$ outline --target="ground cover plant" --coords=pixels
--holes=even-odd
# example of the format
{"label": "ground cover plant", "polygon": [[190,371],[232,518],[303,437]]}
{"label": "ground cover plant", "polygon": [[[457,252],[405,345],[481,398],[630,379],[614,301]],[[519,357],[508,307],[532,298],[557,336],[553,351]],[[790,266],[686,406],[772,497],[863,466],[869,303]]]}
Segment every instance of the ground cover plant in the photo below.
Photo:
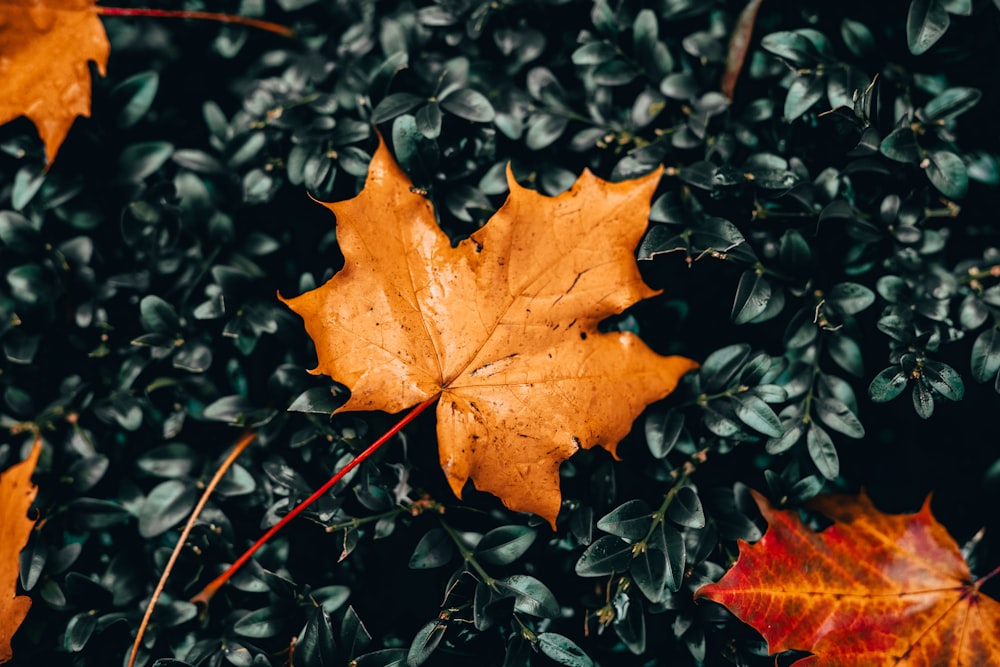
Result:
{"label": "ground cover plant", "polygon": [[[872,590],[917,597],[932,587],[952,615],[892,621],[893,644],[876,622],[851,649],[871,664],[996,660],[996,618],[1000,457],[992,424],[1000,390],[1000,228],[997,224],[1000,89],[991,70],[1000,57],[1000,2],[963,0],[827,3],[777,0],[507,1],[224,0],[142,5],[150,10],[225,13],[289,28],[291,35],[239,23],[121,15],[91,4],[0,2],[0,180],[0,659],[16,665],[125,665],[162,571],[173,565],[134,657],[138,665],[552,665],[771,665],[841,664],[839,621],[867,624],[884,616]],[[366,185],[373,156],[399,168],[394,190],[368,199],[416,202],[443,256],[496,259],[490,221],[511,194],[530,202],[518,220],[539,242],[524,246],[555,267],[576,247],[628,267],[635,294],[608,308],[594,288],[589,322],[539,320],[582,339],[579,348],[641,339],[646,360],[685,359],[667,387],[638,390],[611,372],[585,396],[562,392],[569,413],[594,426],[605,409],[621,424],[588,440],[555,409],[534,419],[532,435],[571,440],[555,459],[531,448],[493,471],[549,463],[544,501],[445,464],[444,402],[409,423],[281,529],[229,578],[228,564],[399,420],[397,412],[442,392],[457,403],[456,376],[495,364],[514,350],[438,378],[429,393],[366,404],[357,377],[323,364],[349,342],[325,352],[300,304],[342,269],[365,272],[345,221]],[[585,210],[635,186],[645,227],[588,244],[590,219],[559,226],[553,212],[588,183],[605,189]],[[854,597],[809,605],[795,597],[830,593],[791,575],[815,560],[843,567]],[[68,15],[88,27],[71,75],[47,70]],[[903,579],[868,577],[847,563],[880,563],[881,548],[907,570]],[[387,209],[365,242],[394,257]],[[334,293],[330,316],[361,322],[365,315]],[[565,295],[598,274],[590,265],[574,265]],[[214,489],[172,559],[186,522],[209,485]],[[923,558],[948,562],[938,579],[923,579]],[[216,485],[212,477],[236,446],[241,452]],[[818,630],[788,627],[789,618],[821,619]],[[784,565],[774,574],[752,566],[757,560]],[[200,595],[221,574],[227,583]]]}

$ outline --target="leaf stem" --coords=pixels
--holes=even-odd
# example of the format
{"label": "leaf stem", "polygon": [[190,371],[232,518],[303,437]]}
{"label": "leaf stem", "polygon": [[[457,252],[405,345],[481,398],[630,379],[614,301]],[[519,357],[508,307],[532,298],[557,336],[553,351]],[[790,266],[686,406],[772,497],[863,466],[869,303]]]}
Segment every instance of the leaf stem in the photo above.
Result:
{"label": "leaf stem", "polygon": [[500,592],[496,585],[496,581],[478,562],[475,558],[474,552],[467,547],[458,535],[443,519],[439,517],[440,524],[448,536],[451,538],[463,559],[464,562],[471,566],[482,579],[487,586],[495,591]]}
{"label": "leaf stem", "polygon": [[645,546],[653,535],[657,527],[665,520],[667,511],[671,503],[695,467],[692,463],[686,462],[684,466],[678,470],[681,471],[666,494],[660,506],[652,515],[653,520],[644,538],[634,546],[633,554],[637,555],[646,548]]}
{"label": "leaf stem", "polygon": [[127,667],[133,667],[137,658],[142,639],[156,605],[177,560],[196,522],[213,491],[237,458],[256,437],[256,431],[250,430],[243,434],[217,469],[187,521],[181,533],[148,604],[144,615],[137,632],[128,661]]}
{"label": "leaf stem", "polygon": [[373,454],[406,425],[437,400],[439,396],[435,395],[412,409],[380,438],[348,463],[310,496],[294,508],[266,532],[219,576],[203,588],[199,593],[192,597],[190,601],[199,604],[207,604],[215,593],[252,557],[254,553],[282,528],[316,500],[322,496],[348,473]]}
{"label": "leaf stem", "polygon": [[178,18],[208,20],[226,23],[232,23],[255,28],[288,37],[294,37],[294,30],[286,26],[266,21],[235,15],[220,13],[198,11],[176,10],[165,10],[146,8],[131,8],[96,6],[95,9],[98,14],[109,16],[114,16],[170,18]]}
{"label": "leaf stem", "polygon": [[1000,565],[982,577],[975,581],[975,585],[977,589],[979,588],[989,580],[1000,573]]}

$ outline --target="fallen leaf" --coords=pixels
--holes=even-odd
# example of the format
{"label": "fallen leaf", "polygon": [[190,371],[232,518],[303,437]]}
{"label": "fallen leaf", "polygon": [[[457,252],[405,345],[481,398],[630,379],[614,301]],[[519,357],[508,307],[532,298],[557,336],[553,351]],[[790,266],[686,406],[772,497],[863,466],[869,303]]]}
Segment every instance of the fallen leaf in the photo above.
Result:
{"label": "fallen leaf", "polygon": [[600,321],[657,292],[644,285],[632,253],[647,225],[651,199],[660,172],[622,183],[608,183],[585,171],[570,190],[553,199],[519,186],[508,169],[509,199],[486,225],[455,247],[437,225],[431,203],[414,188],[382,144],[373,159],[363,191],[355,199],[325,205],[337,216],[337,234],[346,265],[329,283],[286,302],[300,316],[316,345],[318,364],[313,373],[324,373],[351,388],[351,399],[337,411],[380,410],[392,413],[440,396],[436,411],[440,464],[452,489],[459,497],[467,480],[500,498],[511,510],[535,512],[553,525],[561,503],[558,466],[580,448],[603,447],[612,453],[643,408],[672,391],[681,375],[697,365],[687,358],[656,355],[635,334],[597,331]]}
{"label": "fallen leaf", "polygon": [[754,544],[740,543],[740,555],[735,565],[719,582],[701,586],[694,595],[719,602],[763,635],[771,653],[794,649],[813,653],[794,665],[857,666],[898,665],[1000,665],[1000,603],[979,591],[989,576],[973,582],[970,571],[953,539],[931,513],[929,499],[916,515],[892,515],[880,513],[866,496],[833,495],[817,497],[809,506],[832,520],[833,525],[818,533],[805,526],[796,511],[774,509],[761,494],[753,495],[769,527],[763,538]]}
{"label": "fallen leaf", "polygon": [[27,459],[12,466],[0,475],[0,663],[9,661],[12,657],[11,640],[31,607],[31,598],[27,596],[17,596],[16,589],[19,573],[19,554],[26,544],[35,521],[26,517],[38,489],[30,482],[41,448],[40,440],[36,440]]}
{"label": "fallen leaf", "polygon": [[110,46],[93,0],[0,0],[0,125],[22,115],[33,121],[45,146],[47,162],[51,163],[76,117],[89,116],[91,104],[91,81],[88,61],[95,61],[99,72],[103,77],[110,50]]}

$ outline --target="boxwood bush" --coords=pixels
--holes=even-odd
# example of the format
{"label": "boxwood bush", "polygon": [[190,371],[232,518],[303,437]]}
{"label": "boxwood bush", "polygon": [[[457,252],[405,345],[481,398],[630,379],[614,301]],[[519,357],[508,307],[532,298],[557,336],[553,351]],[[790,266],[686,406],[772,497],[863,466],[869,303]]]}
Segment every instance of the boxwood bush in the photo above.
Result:
{"label": "boxwood bush", "polygon": [[[180,554],[139,653],[138,665],[180,666],[595,665],[773,665],[761,638],[714,603],[692,601],[692,590],[721,576],[737,554],[737,539],[755,540],[764,528],[747,491],[760,489],[781,506],[798,507],[820,492],[866,490],[884,511],[912,511],[933,491],[935,513],[965,547],[974,572],[990,571],[1000,560],[1000,454],[993,436],[1000,383],[1000,240],[998,236],[1000,3],[976,0],[865,2],[694,0],[278,0],[186,1],[183,7],[265,18],[295,28],[295,39],[218,23],[105,17],[112,48],[107,77],[94,79],[92,118],[78,120],[49,169],[34,127],[25,118],[0,126],[0,467],[23,458],[37,428],[43,435],[35,529],[21,557],[20,588],[34,603],[14,642],[14,665],[123,665],[157,580],[207,480],[244,432],[257,436],[212,496]],[[187,600],[276,521],[395,421],[385,414],[331,414],[348,390],[308,371],[316,357],[299,321],[276,298],[320,285],[342,265],[332,215],[314,202],[352,197],[361,186],[379,134],[434,205],[443,228],[457,240],[484,223],[505,198],[507,164],[521,183],[555,196],[585,168],[616,181],[666,166],[638,258],[645,280],[663,292],[605,325],[638,332],[655,350],[698,358],[702,367],[639,420],[615,461],[603,451],[581,451],[562,467],[564,504],[555,533],[537,517],[512,513],[484,493],[453,497],[438,466],[432,418],[421,418],[280,533],[206,608]]]}

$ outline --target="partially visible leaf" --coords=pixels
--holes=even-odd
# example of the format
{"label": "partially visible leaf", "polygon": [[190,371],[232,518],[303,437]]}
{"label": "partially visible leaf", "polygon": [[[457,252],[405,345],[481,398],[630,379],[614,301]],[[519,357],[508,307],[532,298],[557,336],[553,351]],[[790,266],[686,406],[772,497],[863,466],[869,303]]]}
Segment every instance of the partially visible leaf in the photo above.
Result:
{"label": "partially visible leaf", "polygon": [[37,438],[27,459],[10,467],[0,475],[0,663],[8,661],[12,658],[11,640],[29,611],[32,601],[30,597],[16,595],[20,561],[19,554],[26,544],[36,521],[28,518],[28,511],[37,493],[37,487],[30,482],[41,450],[41,439]]}
{"label": "partially visible leaf", "polygon": [[948,29],[950,20],[942,0],[911,0],[906,23],[907,41],[910,51],[915,55],[923,54],[935,44]]}
{"label": "partially visible leaf", "polygon": [[557,663],[566,667],[592,667],[593,662],[580,647],[567,637],[553,632],[543,632],[538,635],[538,646],[540,651]]}
{"label": "partially visible leaf", "polygon": [[[881,514],[866,496],[817,496],[808,506],[833,520],[833,525],[818,533],[805,526],[797,510],[777,510],[760,493],[752,493],[769,527],[763,538],[754,545],[741,544],[738,563],[718,582],[699,587],[694,596],[719,602],[757,629],[766,639],[770,654],[788,650],[807,651],[815,664],[864,665],[898,664],[901,655],[914,665],[993,665],[1000,649],[1000,603],[980,592],[981,583],[972,576],[956,543],[931,513],[929,498],[916,515]],[[795,664],[806,664],[802,657]]]}

